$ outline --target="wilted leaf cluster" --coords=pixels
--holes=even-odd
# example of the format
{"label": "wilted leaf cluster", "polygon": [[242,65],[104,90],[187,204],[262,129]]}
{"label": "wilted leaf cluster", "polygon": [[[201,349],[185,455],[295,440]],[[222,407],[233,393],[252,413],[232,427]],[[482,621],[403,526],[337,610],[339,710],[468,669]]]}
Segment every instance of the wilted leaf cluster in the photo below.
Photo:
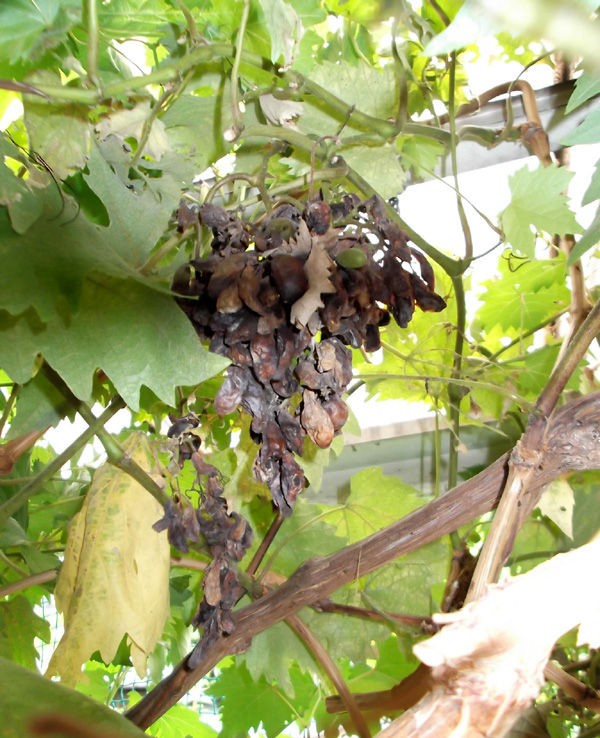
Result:
{"label": "wilted leaf cluster", "polygon": [[[303,205],[286,201],[276,205],[260,220],[252,222],[209,202],[200,207],[198,217],[201,225],[212,230],[212,254],[192,261],[177,273],[173,286],[179,302],[201,337],[209,339],[211,350],[229,358],[233,362],[215,399],[215,411],[223,417],[241,407],[252,416],[251,433],[260,448],[254,466],[255,477],[269,486],[275,506],[287,516],[305,484],[305,475],[293,455],[302,453],[306,435],[320,447],[328,447],[347,419],[347,409],[341,397],[352,377],[351,354],[347,346],[373,351],[380,347],[379,329],[393,318],[404,328],[411,319],[416,304],[423,310],[438,311],[445,307],[445,302],[435,291],[433,270],[424,255],[408,245],[405,233],[387,217],[384,204],[376,198],[361,202],[355,195],[344,195],[341,200],[330,204],[318,198]],[[180,212],[179,222],[189,221],[189,212]]]}

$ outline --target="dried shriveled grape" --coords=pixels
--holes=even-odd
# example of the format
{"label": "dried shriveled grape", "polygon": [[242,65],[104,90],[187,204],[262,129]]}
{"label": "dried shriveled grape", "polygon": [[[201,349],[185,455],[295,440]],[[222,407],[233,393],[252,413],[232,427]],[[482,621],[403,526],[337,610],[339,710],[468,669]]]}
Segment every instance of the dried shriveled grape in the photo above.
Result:
{"label": "dried shriveled grape", "polygon": [[[173,282],[179,302],[200,335],[210,341],[210,348],[233,361],[214,402],[217,413],[223,416],[241,407],[252,416],[251,435],[260,448],[254,464],[254,475],[269,487],[274,504],[287,516],[306,481],[293,455],[302,453],[306,436],[321,447],[327,447],[346,422],[348,412],[342,396],[352,378],[351,354],[347,346],[372,351],[380,347],[380,328],[393,319],[403,328],[410,322],[416,305],[423,310],[442,310],[446,303],[435,291],[434,273],[426,257],[413,247],[402,230],[389,216],[384,203],[375,197],[363,202],[355,194],[345,194],[336,202],[328,203],[321,197],[305,203],[303,210],[287,202],[277,204],[255,224],[211,203],[199,206],[198,222],[212,231],[212,255],[179,270]],[[190,213],[181,211],[181,221],[189,225]]]}

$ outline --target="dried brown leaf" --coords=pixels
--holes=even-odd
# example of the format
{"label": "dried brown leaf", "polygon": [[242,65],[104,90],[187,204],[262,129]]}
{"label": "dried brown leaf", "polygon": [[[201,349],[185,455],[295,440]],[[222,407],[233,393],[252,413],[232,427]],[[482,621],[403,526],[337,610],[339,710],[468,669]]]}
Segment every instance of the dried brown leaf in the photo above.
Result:
{"label": "dried brown leaf", "polygon": [[330,279],[330,273],[334,266],[333,261],[319,240],[313,239],[311,251],[305,263],[304,268],[308,283],[308,288],[304,295],[292,305],[290,317],[291,323],[301,328],[306,326],[314,313],[324,305],[321,299],[321,295],[335,292],[335,288]]}

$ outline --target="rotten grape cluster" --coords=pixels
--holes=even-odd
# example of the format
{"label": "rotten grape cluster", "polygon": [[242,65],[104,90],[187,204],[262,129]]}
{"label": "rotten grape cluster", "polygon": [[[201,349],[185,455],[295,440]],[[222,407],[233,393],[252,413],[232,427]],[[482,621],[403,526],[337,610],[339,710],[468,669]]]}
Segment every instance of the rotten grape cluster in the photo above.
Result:
{"label": "rotten grape cluster", "polygon": [[363,202],[353,195],[344,195],[337,203],[315,198],[304,206],[291,201],[277,203],[262,219],[252,222],[215,204],[203,204],[197,215],[201,225],[212,230],[212,253],[179,269],[173,284],[179,302],[201,337],[209,340],[211,350],[229,358],[232,363],[214,402],[216,412],[223,417],[241,406],[251,417],[251,435],[259,447],[253,473],[270,488],[273,502],[283,515],[289,515],[306,479],[294,455],[302,455],[306,436],[321,448],[328,447],[347,419],[348,412],[342,396],[352,377],[350,347],[372,351],[380,348],[380,328],[393,319],[403,328],[410,322],[416,305],[429,312],[444,309],[445,302],[435,291],[433,270],[424,255],[409,245],[406,235],[387,215],[384,203],[375,197]]}
{"label": "rotten grape cluster", "polygon": [[[203,598],[191,623],[205,632],[199,648],[222,633],[229,634],[235,629],[231,611],[245,590],[239,584],[236,565],[243,557],[252,542],[252,530],[245,518],[235,512],[229,512],[218,470],[205,461],[199,449],[201,439],[193,432],[199,420],[191,414],[175,421],[168,432],[177,446],[179,465],[189,458],[193,462],[201,489],[198,507],[194,508],[185,496],[175,496],[167,502],[163,517],[152,526],[157,531],[167,530],[169,542],[181,551],[187,552],[189,543],[194,544],[201,540],[206,544],[212,559],[205,570],[203,581]],[[200,650],[195,657],[202,655]]]}

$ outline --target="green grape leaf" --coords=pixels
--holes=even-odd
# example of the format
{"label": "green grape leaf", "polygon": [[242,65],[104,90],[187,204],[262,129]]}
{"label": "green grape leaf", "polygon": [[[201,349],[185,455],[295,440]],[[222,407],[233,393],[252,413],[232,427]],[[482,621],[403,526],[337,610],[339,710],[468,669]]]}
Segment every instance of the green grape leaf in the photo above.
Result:
{"label": "green grape leaf", "polygon": [[[340,549],[345,543],[344,539],[336,533],[336,528],[328,523],[329,510],[323,505],[310,502],[303,497],[299,497],[293,515],[285,520],[268,555],[265,567],[285,576],[289,576],[305,561],[317,552],[324,556]],[[250,519],[254,530],[264,530],[264,503],[255,502],[243,511]]]}
{"label": "green grape leaf", "polygon": [[217,77],[212,84],[203,86],[193,94],[184,94],[177,98],[161,118],[171,147],[182,157],[193,164],[196,173],[205,169],[215,160],[224,153],[224,146],[220,135],[207,135],[207,122],[213,121],[223,99],[224,92],[219,90],[219,80]]}
{"label": "green grape leaf", "polygon": [[129,38],[138,36],[157,37],[164,35],[166,24],[181,22],[181,15],[176,6],[172,7],[170,3],[166,3],[162,0],[111,0],[110,3],[100,3],[98,9],[98,16],[99,26],[108,37]]}
{"label": "green grape leaf", "polygon": [[466,0],[449,26],[443,31],[435,36],[426,46],[423,53],[428,56],[437,56],[444,55],[470,45],[483,36],[492,36],[497,32],[503,30],[503,25],[498,23],[488,9],[476,0]]}
{"label": "green grape leaf", "polygon": [[434,608],[433,602],[440,602],[444,584],[447,577],[451,555],[451,548],[447,538],[429,544],[372,573],[366,577],[362,595],[365,601],[364,606],[373,605],[379,610],[422,616],[429,616]]}
{"label": "green grape leaf", "polygon": [[574,89],[570,97],[565,110],[565,114],[568,114],[590,99],[600,94],[600,79],[597,74],[587,70],[576,80]]}
{"label": "green grape leaf", "polygon": [[[388,623],[380,623],[355,617],[350,617],[346,614],[336,612],[320,613],[308,610],[303,613],[303,618],[315,636],[333,659],[347,659],[354,662],[359,662],[376,658],[377,654],[376,644],[388,638],[395,627],[390,620]],[[344,606],[372,609],[362,596],[360,585],[357,584],[341,588],[331,598],[335,603]]]}
{"label": "green grape leaf", "polygon": [[[426,546],[375,572],[360,579],[360,570],[356,575],[361,581],[341,588],[332,598],[336,603],[355,607],[420,615],[430,615],[433,600],[440,597],[449,564],[450,548],[446,540],[441,540]],[[344,504],[330,508],[321,505],[323,521],[330,525],[335,525],[336,535],[341,537],[343,544],[355,542],[394,522],[425,503],[426,499],[415,490],[397,478],[385,476],[380,469],[373,467],[361,471],[352,477],[350,494]],[[393,626],[389,623],[379,624],[360,620],[337,613],[318,614],[307,612],[306,619],[318,638],[335,658],[340,657],[356,660],[374,657],[373,644],[387,638]],[[373,503],[374,490],[377,490],[377,504]]]}
{"label": "green grape leaf", "polygon": [[35,638],[39,638],[48,644],[50,640],[50,629],[48,623],[33,612],[32,606],[24,596],[18,596],[11,600],[0,602],[0,658],[6,658],[11,661],[31,669],[35,669],[38,656],[34,643]]}
{"label": "green grape leaf", "polygon": [[[337,532],[348,543],[354,543],[395,522],[424,504],[427,500],[419,492],[396,477],[386,476],[380,467],[370,467],[359,472],[353,476],[350,485],[350,492],[344,504],[330,510],[323,508],[327,524],[335,526]],[[377,504],[373,504],[375,493],[377,497]]]}
{"label": "green grape leaf", "polygon": [[[515,260],[510,255],[501,257],[499,264],[500,277],[483,283],[486,291],[483,295],[483,303],[475,317],[477,328],[487,332],[497,325],[505,329],[511,328],[524,331],[536,328],[545,320],[567,308],[570,300],[570,293],[565,284],[565,265],[563,259],[529,261]],[[503,306],[500,311],[497,306]]]}
{"label": "green grape leaf", "polygon": [[33,3],[29,0],[4,0],[0,5],[0,62],[14,63],[34,59],[66,40],[68,31],[80,20],[81,4],[78,0],[37,0]]}
{"label": "green grape leaf", "polygon": [[252,678],[256,682],[262,677],[269,683],[279,686],[289,697],[294,697],[294,685],[290,673],[290,667],[292,663],[297,665],[301,671],[314,671],[316,667],[314,660],[308,651],[305,645],[293,631],[285,623],[278,623],[267,630],[263,631],[253,638],[251,646],[241,658],[244,662]]}
{"label": "green grape leaf", "polygon": [[303,25],[294,7],[289,3],[282,0],[260,0],[261,5],[271,40],[271,62],[277,62],[281,60],[286,67],[292,63],[295,51],[303,35]]}
{"label": "green grape leaf", "polygon": [[[550,344],[536,349],[525,352],[520,360],[516,362],[517,374],[516,378],[519,394],[533,401],[539,396],[546,384],[556,362],[560,348],[559,344]],[[566,389],[578,392],[580,385],[580,371],[576,369],[566,385]]]}
{"label": "green grape leaf", "polygon": [[597,511],[600,507],[600,474],[597,470],[569,475],[569,483],[574,491],[575,499],[575,505],[573,513],[573,546],[579,546],[588,542],[598,531],[599,526],[598,522]]}
{"label": "green grape leaf", "polygon": [[23,167],[27,165],[27,159],[22,152],[3,132],[0,137],[0,205],[7,205],[21,199],[25,194],[30,192],[30,188],[27,182],[22,178],[16,176],[14,172],[6,163],[6,158],[10,158]]}
{"label": "green grape leaf", "polygon": [[[89,173],[84,175],[88,185],[100,199],[108,212],[110,223],[106,229],[92,224],[92,232],[95,236],[92,247],[99,249],[104,259],[114,259],[114,263],[121,271],[117,273],[122,277],[123,261],[136,267],[141,266],[165,229],[178,200],[180,189],[179,185],[172,177],[165,175],[159,178],[151,180],[151,186],[147,186],[142,189],[134,188],[132,181],[122,182],[115,174],[112,168],[102,155],[100,148],[92,145],[88,163]],[[122,161],[128,164],[128,157],[123,154]]]}
{"label": "green grape leaf", "polygon": [[327,18],[328,12],[321,2],[318,0],[294,0],[293,5],[294,9],[305,27],[309,27],[315,25],[323,23]]}
{"label": "green grape leaf", "polygon": [[15,319],[0,310],[0,361],[9,375],[16,381],[23,383],[29,381],[36,356],[41,353],[78,397],[88,399],[91,395],[94,372],[99,368],[103,369],[128,405],[135,410],[139,409],[141,387],[145,385],[168,405],[173,405],[175,386],[196,384],[217,373],[227,365],[227,360],[202,348],[190,323],[171,298],[134,282],[107,279],[85,282],[79,311],[67,326],[58,319],[48,324],[40,324],[30,312]]}
{"label": "green grape leaf", "polygon": [[600,160],[597,163],[589,185],[584,194],[582,200],[582,205],[588,204],[600,198]]}
{"label": "green grape leaf", "polygon": [[[30,146],[35,155],[41,158],[57,179],[64,179],[85,165],[90,142],[90,128],[87,121],[87,112],[85,108],[73,105],[55,104],[31,95],[23,95],[24,119]],[[59,84],[59,78],[50,73],[39,73],[31,78],[31,83]]]}
{"label": "green grape leaf", "polygon": [[433,172],[438,164],[441,156],[445,153],[445,146],[439,141],[435,140],[416,135],[417,136],[400,136],[396,141],[396,146],[400,154],[400,159],[405,165],[409,165],[417,177],[427,179],[431,177]]}
{"label": "green grape leaf", "polygon": [[[155,736],[159,738],[184,738],[188,737],[199,738],[216,738],[218,734],[216,730],[200,720],[200,716],[196,710],[181,704],[176,704],[150,726],[146,730],[146,734]],[[129,693],[128,708],[132,707],[140,701],[141,697],[138,692],[133,691]]]}
{"label": "green grape leaf", "polygon": [[17,401],[17,412],[6,436],[7,439],[16,438],[29,432],[56,426],[63,418],[73,416],[75,412],[62,394],[43,373],[38,373],[20,389]]}
{"label": "green grape leaf", "polygon": [[596,211],[595,215],[592,222],[577,242],[569,255],[568,263],[570,265],[576,262],[581,256],[600,242],[600,205]]}
{"label": "green grape leaf", "polygon": [[16,315],[33,305],[43,321],[60,312],[64,321],[67,306],[72,310],[76,307],[83,281],[91,270],[122,277],[128,276],[144,281],[137,271],[167,226],[179,188],[169,177],[160,178],[155,189],[146,188],[138,192],[128,188],[115,174],[101,155],[98,148],[93,145],[88,165],[89,171],[85,178],[89,186],[102,201],[109,215],[110,225],[106,227],[88,221],[71,199],[63,199],[57,186],[44,187],[37,195],[44,213],[29,229],[25,235],[18,236],[13,229],[5,209],[0,208],[0,253],[4,277],[12,288],[0,294],[0,307]]}
{"label": "green grape leaf", "polygon": [[[6,522],[0,531],[0,548],[4,549],[8,547],[15,547],[23,545],[28,545],[30,542],[26,533],[21,524],[16,519],[11,517]],[[5,499],[11,495],[2,494],[2,498]],[[4,488],[1,492],[5,493]]]}
{"label": "green grape leaf", "polygon": [[376,188],[381,197],[386,199],[398,195],[404,188],[406,180],[406,173],[401,165],[395,144],[386,144],[378,147],[364,146],[355,146],[341,149],[341,154],[349,165],[353,169],[362,177]]}
{"label": "green grape leaf", "polygon": [[[316,65],[309,75],[312,80],[345,102],[349,112],[353,107],[362,112],[386,120],[395,115],[397,107],[397,87],[394,70],[389,65],[381,69],[377,69],[362,60],[355,65],[326,61]],[[345,120],[344,116],[329,110],[325,104],[315,105],[311,97],[307,95],[304,106],[304,111],[298,122],[298,127],[304,132],[321,136],[325,133],[335,132]],[[347,125],[350,130],[355,126],[350,120]]]}
{"label": "green grape leaf", "polygon": [[115,687],[122,669],[122,665],[106,664],[100,661],[92,660],[86,663],[83,668],[83,672],[85,675],[85,680],[76,685],[77,691],[89,697],[102,704],[108,704],[114,692]]}
{"label": "green grape leaf", "polygon": [[507,241],[516,249],[529,256],[534,257],[535,236],[532,226],[537,230],[552,234],[557,233],[580,233],[581,229],[567,203],[567,198],[564,193],[573,174],[566,169],[553,166],[530,170],[525,166],[514,173],[509,180],[512,198],[509,204],[499,216]]}
{"label": "green grape leaf", "polygon": [[27,735],[31,735],[29,728],[30,722],[34,717],[46,715],[62,715],[84,727],[93,725],[96,730],[116,738],[144,738],[145,734],[131,722],[115,711],[75,691],[41,676],[35,672],[0,658],[0,670],[3,684],[0,693],[0,713],[2,717],[2,738],[22,738]]}
{"label": "green grape leaf", "polygon": [[290,669],[290,679],[293,685],[294,699],[290,700],[277,685],[267,682],[264,678],[254,681],[244,663],[238,662],[236,665],[223,669],[217,681],[207,692],[222,701],[222,734],[232,738],[246,736],[251,728],[258,729],[261,724],[267,736],[276,736],[307,708],[316,691],[316,687],[311,677],[303,674],[293,665]]}
{"label": "green grape leaf", "polygon": [[561,144],[568,146],[596,143],[600,141],[600,134],[599,130],[600,120],[600,110],[592,110],[586,117],[580,125],[573,131],[561,139]]}
{"label": "green grape leaf", "polygon": [[561,537],[563,538],[563,550],[566,550],[571,543],[569,539],[554,532],[548,524],[543,520],[532,518],[527,520],[517,535],[510,559],[510,570],[513,575],[521,574],[533,568],[548,557],[548,551],[556,551],[559,546]]}
{"label": "green grape leaf", "polygon": [[[123,144],[129,138],[135,139],[139,142],[146,124],[152,114],[149,101],[139,102],[133,109],[118,110],[101,119],[96,126],[101,141],[112,135]],[[169,148],[169,143],[165,130],[165,125],[163,121],[155,118],[151,123],[149,132],[141,155],[147,155],[158,161]]]}

